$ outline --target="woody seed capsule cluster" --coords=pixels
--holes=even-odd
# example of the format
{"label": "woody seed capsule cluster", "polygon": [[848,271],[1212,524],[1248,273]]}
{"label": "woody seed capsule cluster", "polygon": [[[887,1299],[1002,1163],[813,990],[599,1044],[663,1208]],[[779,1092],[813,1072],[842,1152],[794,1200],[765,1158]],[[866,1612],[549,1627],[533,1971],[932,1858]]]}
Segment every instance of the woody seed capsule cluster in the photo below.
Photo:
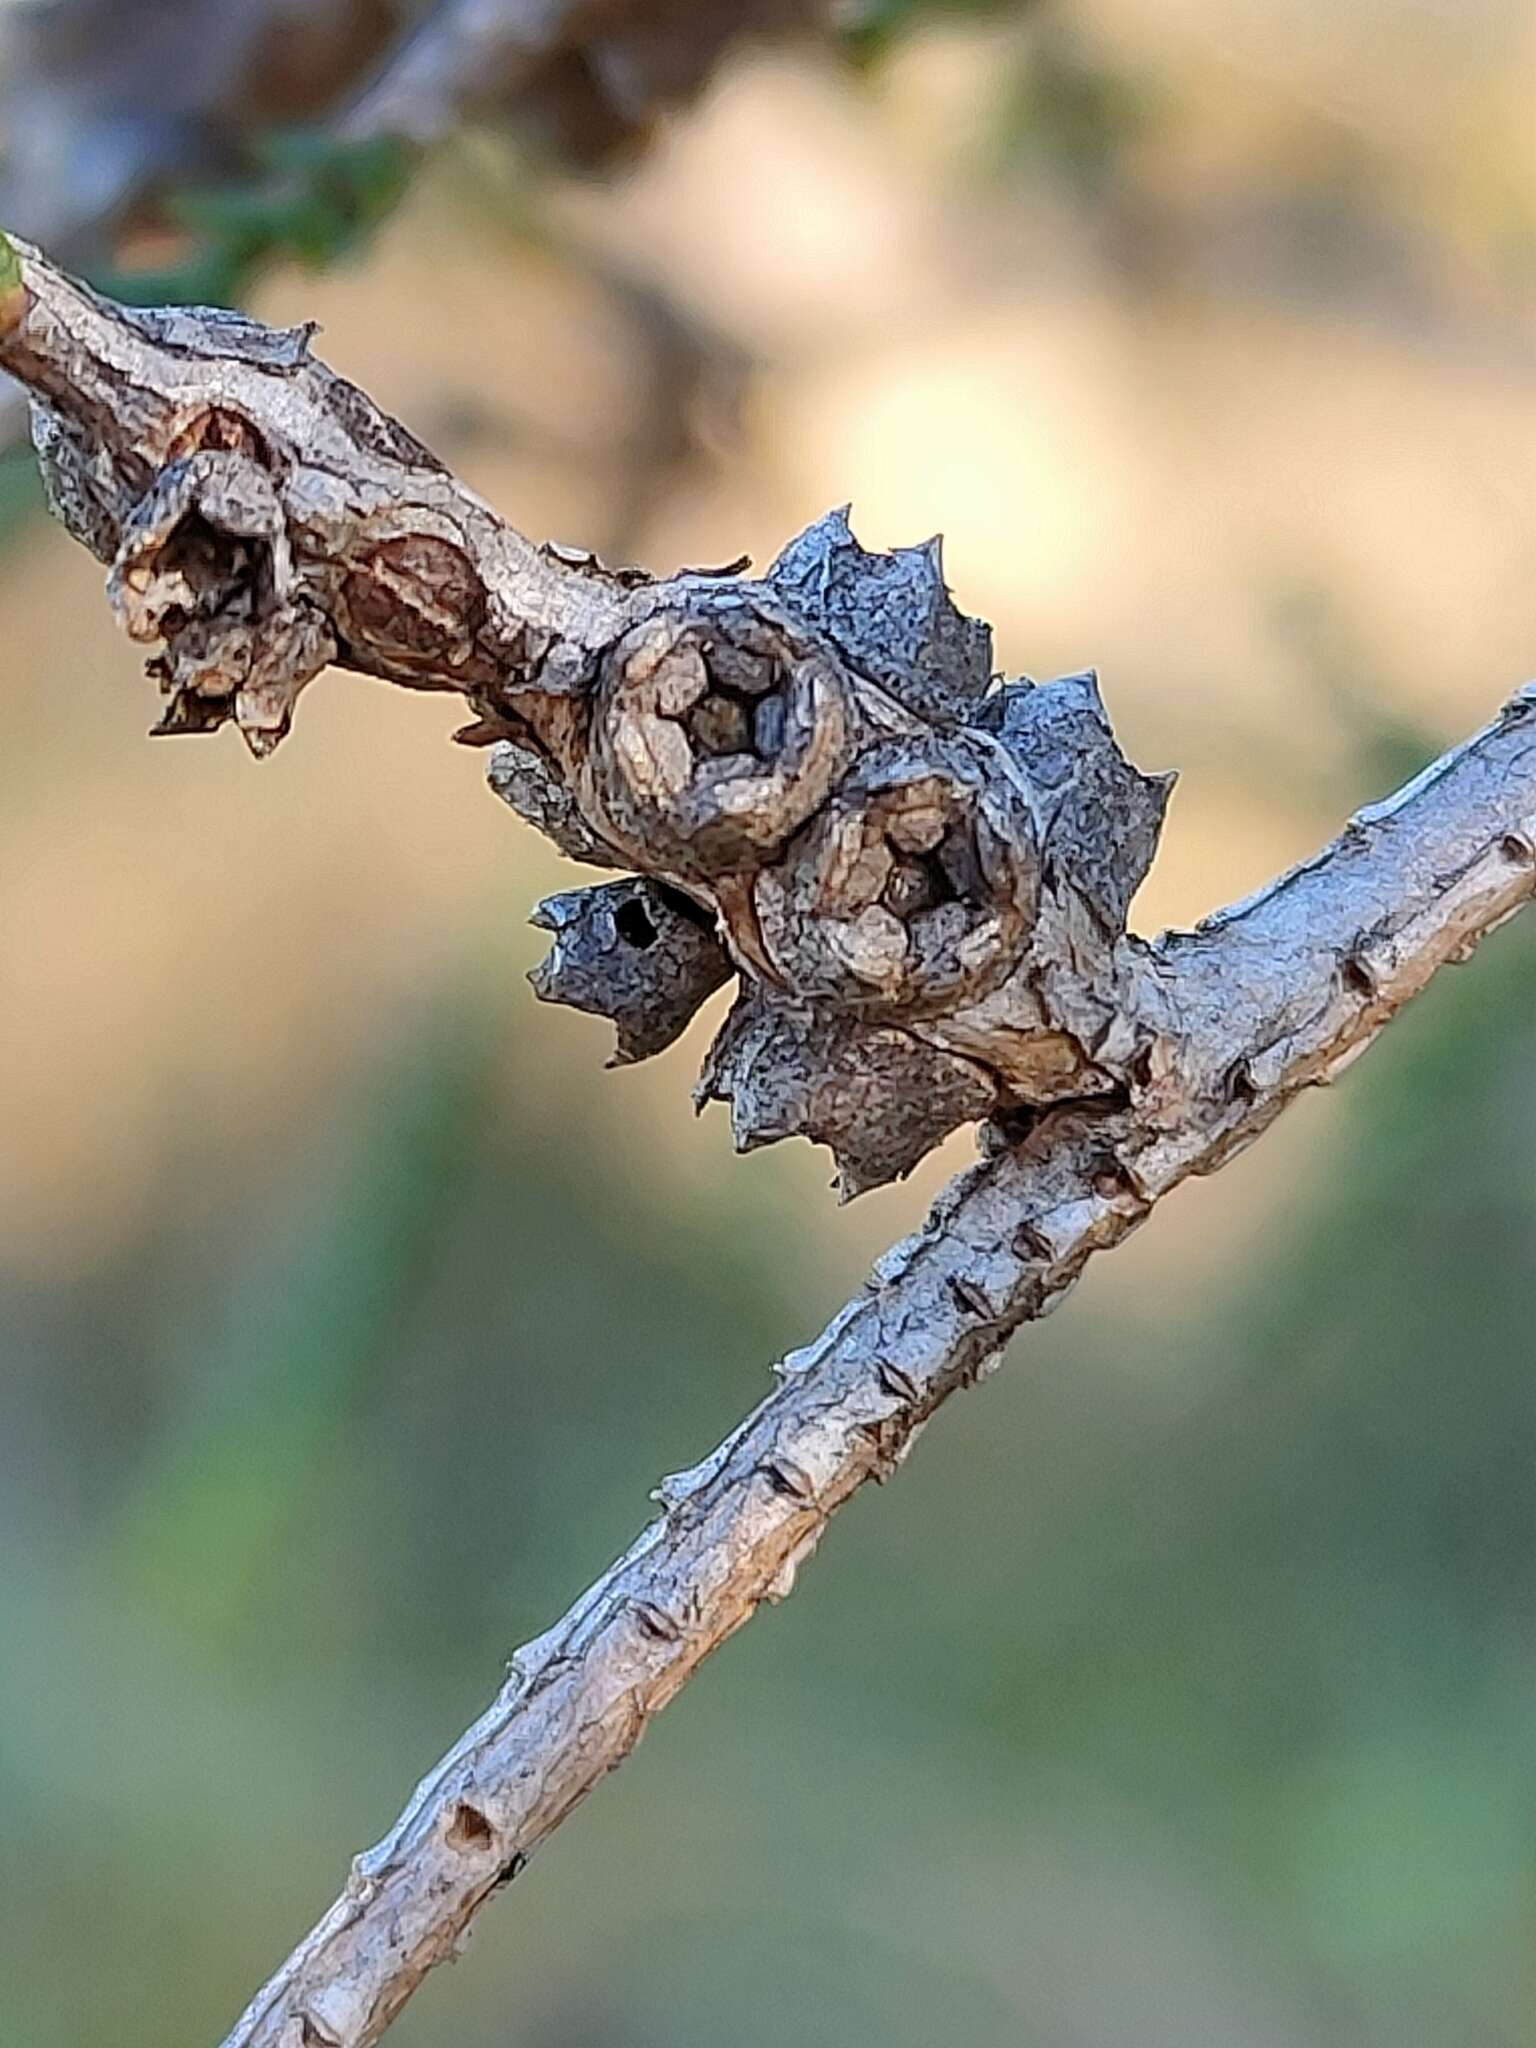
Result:
{"label": "woody seed capsule cluster", "polygon": [[994,676],[989,631],[952,604],[938,545],[866,552],[839,510],[798,536],[760,579],[733,569],[656,579],[527,541],[454,480],[410,433],[312,355],[308,329],[278,332],[229,312],[114,307],[22,247],[27,279],[0,304],[0,354],[33,393],[35,442],[52,508],[108,568],[109,597],[129,635],[148,644],[165,703],[159,731],[204,733],[231,722],[258,755],[282,742],[304,687],[331,661],[411,688],[459,692],[475,714],[462,739],[492,746],[492,788],[572,858],[620,877],[551,898],[535,916],[554,941],[535,993],[613,1021],[621,1063],[663,1050],[718,987],[735,980],[737,994],[706,1062],[696,1099],[726,1101],[742,1149],[800,1133],[832,1148],[844,1195],[901,1175],[957,1124],[992,1116],[1014,1129],[1037,1105],[1134,1093],[1158,1072],[1155,979],[1126,929],[1126,909],[1153,853],[1170,784],[1134,771],[1117,748],[1091,674],[1038,685]]}

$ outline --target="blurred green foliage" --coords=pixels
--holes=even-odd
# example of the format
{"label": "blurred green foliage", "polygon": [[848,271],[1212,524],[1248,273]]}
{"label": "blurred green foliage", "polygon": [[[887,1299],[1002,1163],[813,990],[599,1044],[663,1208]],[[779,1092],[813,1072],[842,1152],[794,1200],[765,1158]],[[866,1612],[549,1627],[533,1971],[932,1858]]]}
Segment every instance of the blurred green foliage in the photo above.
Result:
{"label": "blurred green foliage", "polygon": [[998,122],[998,150],[1001,163],[1008,168],[1045,168],[1086,197],[1095,197],[1121,170],[1124,156],[1153,116],[1148,88],[1104,60],[1084,34],[1066,21],[1046,21],[1018,58]]}
{"label": "blurred green foliage", "polygon": [[1395,703],[1390,677],[1384,675],[1348,619],[1342,616],[1336,599],[1320,586],[1291,584],[1278,588],[1269,608],[1275,643],[1293,651],[1318,707],[1329,713],[1347,742],[1346,773],[1355,789],[1386,792],[1404,784],[1453,741],[1453,735],[1428,732]]}
{"label": "blurred green foliage", "polygon": [[314,128],[276,131],[258,139],[248,175],[218,185],[194,186],[169,196],[163,205],[168,222],[188,241],[186,251],[164,269],[141,267],[98,271],[92,281],[109,294],[138,305],[235,304],[265,264],[286,259],[319,269],[357,252],[398,202],[409,184],[410,158],[403,146],[387,139],[351,142]]}
{"label": "blurred green foliage", "polygon": [[0,452],[0,545],[26,519],[41,508],[43,502],[36,464],[29,444]]}
{"label": "blurred green foliage", "polygon": [[858,63],[873,64],[888,55],[906,37],[926,23],[1022,14],[1034,0],[1005,0],[866,0],[844,10],[837,26],[844,50]]}

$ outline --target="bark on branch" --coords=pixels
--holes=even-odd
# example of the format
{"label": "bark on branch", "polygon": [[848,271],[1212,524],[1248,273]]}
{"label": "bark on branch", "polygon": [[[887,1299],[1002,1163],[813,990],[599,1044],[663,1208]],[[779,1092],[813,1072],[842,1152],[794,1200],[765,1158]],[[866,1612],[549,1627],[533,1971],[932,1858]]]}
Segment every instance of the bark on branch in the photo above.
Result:
{"label": "bark on branch", "polygon": [[[887,1477],[945,1397],[996,1367],[1009,1336],[1059,1303],[1094,1252],[1120,1242],[1180,1180],[1220,1168],[1305,1088],[1333,1079],[1423,985],[1536,894],[1536,685],[1517,695],[1494,722],[1259,895],[1147,947],[1123,935],[1125,903],[1148,858],[1165,791],[1125,766],[1087,678],[1044,687],[990,685],[981,637],[917,558],[865,557],[836,520],[789,549],[765,584],[694,576],[659,584],[531,547],[291,337],[210,315],[134,316],[95,300],[29,254],[23,282],[0,279],[0,360],[40,394],[40,448],[62,516],[112,566],[109,591],[130,633],[160,638],[171,730],[236,721],[261,751],[282,736],[298,689],[327,658],[471,699],[481,735],[510,735],[493,771],[501,793],[576,858],[637,867],[640,878],[558,898],[544,915],[558,942],[540,992],[614,1016],[625,1057],[654,1049],[722,973],[740,972],[743,990],[705,1076],[759,1138],[792,1126],[832,1140],[854,1182],[897,1170],[930,1131],[921,1091],[946,1098],[948,1123],[995,1109],[981,1164],[959,1178],[816,1341],[780,1362],[776,1389],[704,1462],[658,1487],[659,1516],[553,1628],[519,1652],[496,1700],[423,1782],[386,1838],[355,1861],[341,1897],[242,2015],[225,2048],[369,2048],[429,1971],[719,1643],[791,1584],[833,1513],[866,1479]],[[908,931],[903,946],[847,939],[871,905]],[[957,937],[917,923],[947,909]]]}

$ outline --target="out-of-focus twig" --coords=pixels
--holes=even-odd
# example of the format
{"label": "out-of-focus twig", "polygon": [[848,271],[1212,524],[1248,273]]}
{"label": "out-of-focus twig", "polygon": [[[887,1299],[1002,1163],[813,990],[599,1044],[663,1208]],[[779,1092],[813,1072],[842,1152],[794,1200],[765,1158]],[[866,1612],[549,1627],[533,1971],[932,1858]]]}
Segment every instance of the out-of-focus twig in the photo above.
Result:
{"label": "out-of-focus twig", "polygon": [[358,138],[387,134],[420,143],[434,142],[465,120],[530,119],[562,152],[590,160],[640,141],[659,115],[697,94],[727,50],[745,37],[785,33],[826,19],[826,0],[602,0],[440,0],[344,118],[342,132]]}
{"label": "out-of-focus twig", "polygon": [[[201,186],[263,182],[266,173],[251,151],[268,131],[326,120],[400,33],[402,16],[396,0],[112,0],[39,0],[39,4],[0,8],[0,220],[47,245],[75,268],[100,276],[115,270],[119,239],[138,222],[176,227],[178,197]],[[226,301],[241,289],[248,273],[243,251],[229,250],[211,264],[205,252],[184,263],[180,297]],[[10,380],[0,380],[0,452],[25,438],[26,400]],[[135,297],[155,296],[142,282]]]}
{"label": "out-of-focus twig", "polygon": [[0,19],[0,220],[46,244],[75,267],[92,269],[109,257],[115,229],[143,202],[172,188],[238,173],[250,138],[266,130],[327,119],[400,31],[402,10],[395,0],[115,0],[42,0],[38,5],[5,8]]}
{"label": "out-of-focus twig", "polygon": [[[636,150],[662,114],[695,96],[731,47],[746,37],[784,33],[822,19],[825,0],[445,0],[425,10],[411,0],[93,0],[41,0],[38,5],[0,9],[0,220],[139,302],[164,303],[167,288],[157,277],[120,277],[115,253],[122,236],[141,225],[191,244],[168,296],[228,304],[241,298],[255,268],[276,253],[326,254],[334,238],[312,235],[313,190],[286,155],[274,165],[285,132],[308,128],[311,165],[328,151],[349,187],[359,147],[400,144],[410,153],[475,120],[514,126],[558,158],[590,164]],[[0,452],[25,435],[26,403],[13,384],[0,379]],[[348,189],[342,201],[370,225],[378,203]]]}

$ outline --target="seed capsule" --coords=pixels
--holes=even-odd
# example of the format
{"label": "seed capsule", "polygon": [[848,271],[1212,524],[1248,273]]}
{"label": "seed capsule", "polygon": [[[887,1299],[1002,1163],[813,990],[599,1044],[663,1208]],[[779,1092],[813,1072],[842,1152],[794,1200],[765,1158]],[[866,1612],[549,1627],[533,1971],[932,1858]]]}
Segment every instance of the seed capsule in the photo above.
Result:
{"label": "seed capsule", "polygon": [[689,613],[661,612],[631,629],[606,655],[596,691],[590,753],[583,772],[582,805],[637,862],[700,881],[741,872],[773,857],[824,802],[849,758],[848,687],[834,658],[804,645],[786,623],[736,597],[730,603]]}
{"label": "seed capsule", "polygon": [[1032,819],[1012,785],[987,779],[986,762],[961,740],[936,737],[877,746],[865,757],[780,861],[757,876],[753,898],[766,955],[787,986],[801,996],[867,1010],[897,1010],[922,1017],[985,994],[1007,976],[1026,950],[1039,898]]}

